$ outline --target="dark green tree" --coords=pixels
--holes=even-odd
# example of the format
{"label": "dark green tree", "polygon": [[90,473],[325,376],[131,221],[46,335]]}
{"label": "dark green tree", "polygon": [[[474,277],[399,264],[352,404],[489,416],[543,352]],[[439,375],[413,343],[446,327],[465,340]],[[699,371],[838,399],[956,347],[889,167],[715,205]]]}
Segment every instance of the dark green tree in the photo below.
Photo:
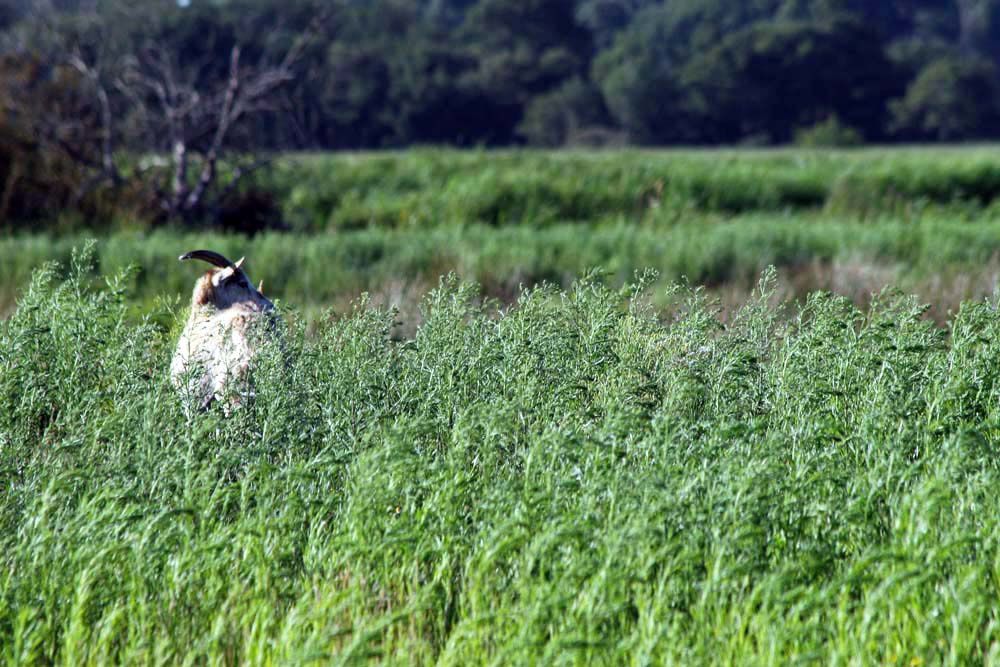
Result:
{"label": "dark green tree", "polygon": [[461,42],[469,44],[477,62],[476,69],[466,78],[469,84],[487,93],[491,101],[490,109],[496,140],[506,142],[513,140],[525,106],[532,97],[550,90],[566,79],[586,72],[593,49],[590,33],[576,21],[574,0],[480,0],[468,14],[458,37]]}
{"label": "dark green tree", "polygon": [[644,7],[654,4],[656,0],[580,0],[576,5],[576,18],[578,23],[590,32],[595,46],[599,49],[607,48],[619,32],[628,26],[636,13]]}
{"label": "dark green tree", "polygon": [[593,142],[606,133],[610,119],[600,91],[588,81],[579,76],[568,80],[550,92],[535,97],[528,105],[523,119],[518,128],[518,132],[530,145],[552,147]]}
{"label": "dark green tree", "polygon": [[716,142],[733,142],[749,136],[778,143],[788,142],[796,128],[811,126],[832,116],[860,132],[868,140],[882,138],[886,120],[885,110],[889,99],[901,93],[897,71],[887,58],[876,33],[858,19],[844,16],[829,23],[797,22],[761,22],[725,38],[718,46],[695,58],[684,68],[683,83],[689,111],[700,119],[709,139]]}
{"label": "dark green tree", "polygon": [[940,59],[928,65],[910,85],[902,99],[892,102],[892,128],[898,138],[910,141],[954,141],[1000,137],[1000,88],[995,67],[990,62],[953,56]]}
{"label": "dark green tree", "polygon": [[[226,134],[229,145],[255,148],[360,148],[432,143],[500,145],[523,141],[550,146],[569,141],[579,128],[596,126],[625,133],[632,142],[652,144],[790,140],[794,132],[833,118],[869,139],[963,136],[993,114],[989,95],[975,96],[1000,79],[1000,1],[992,0],[461,0],[145,0],[0,0],[0,52],[44,55],[66,46],[97,69],[138,62],[156,50],[183,87],[220,88],[228,80],[233,46],[240,45],[242,64],[276,62],[312,27],[317,12],[329,17],[318,38],[300,48],[294,78]],[[112,94],[119,146],[136,151],[168,151],[166,134],[142,121],[152,99],[130,100]],[[896,98],[890,123],[888,101]]]}
{"label": "dark green tree", "polygon": [[612,45],[597,56],[592,71],[593,78],[601,90],[613,117],[627,133],[632,141],[639,143],[700,142],[710,140],[700,128],[703,120],[692,106],[682,77],[684,68],[693,56],[715,47],[724,36],[770,16],[780,8],[779,0],[758,0],[736,4],[722,0],[678,0],[674,2],[649,5],[635,14],[627,29],[618,34]]}

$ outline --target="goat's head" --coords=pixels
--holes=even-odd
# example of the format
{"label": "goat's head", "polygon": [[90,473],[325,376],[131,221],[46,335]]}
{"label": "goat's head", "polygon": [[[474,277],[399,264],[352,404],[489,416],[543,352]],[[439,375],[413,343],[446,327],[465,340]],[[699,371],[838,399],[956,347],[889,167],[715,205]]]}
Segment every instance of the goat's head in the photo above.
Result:
{"label": "goat's head", "polygon": [[273,303],[262,294],[263,283],[257,288],[253,287],[242,266],[244,257],[234,263],[217,252],[206,250],[195,250],[179,256],[180,260],[200,259],[216,267],[203,275],[196,284],[192,297],[192,307],[210,306],[220,310],[235,306],[254,311],[265,311],[273,309]]}

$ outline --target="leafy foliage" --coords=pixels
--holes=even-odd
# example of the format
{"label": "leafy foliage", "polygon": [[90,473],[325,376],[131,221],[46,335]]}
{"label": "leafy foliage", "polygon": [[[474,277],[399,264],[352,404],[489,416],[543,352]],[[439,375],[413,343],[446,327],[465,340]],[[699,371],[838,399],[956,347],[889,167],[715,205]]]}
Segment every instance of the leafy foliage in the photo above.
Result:
{"label": "leafy foliage", "polygon": [[599,91],[581,77],[568,80],[552,91],[534,98],[527,107],[518,130],[532,145],[554,147],[594,143],[598,144],[614,139],[614,134],[604,130],[608,125],[608,114]]}
{"label": "leafy foliage", "polygon": [[834,114],[825,120],[808,127],[797,129],[794,136],[796,145],[814,147],[846,147],[859,146],[863,144],[863,138],[857,130],[840,122]]}
{"label": "leafy foliage", "polygon": [[896,132],[914,139],[955,141],[987,136],[997,136],[996,127],[1000,117],[1000,91],[993,66],[988,63],[946,57],[928,64],[913,82],[904,97],[892,105]]}
{"label": "leafy foliage", "polygon": [[693,58],[683,73],[685,86],[694,89],[696,96],[692,108],[701,132],[717,141],[734,142],[746,137],[760,137],[767,143],[788,143],[797,127],[814,124],[834,114],[869,139],[881,138],[885,121],[883,117],[888,99],[900,93],[896,88],[898,78],[881,50],[876,33],[859,21],[848,19],[825,24],[801,23],[759,24],[725,37],[719,46]]}
{"label": "leafy foliage", "polygon": [[[142,211],[146,198],[141,186],[112,194],[89,189],[86,169],[81,162],[95,160],[97,139],[99,132],[94,105],[78,91],[79,76],[67,67],[50,68],[44,63],[29,56],[10,55],[0,58],[0,227],[31,228],[58,220],[69,223],[84,219],[123,217],[133,212]],[[33,124],[34,119],[52,109],[58,109],[75,120],[60,127],[45,128],[46,138],[39,137]],[[81,157],[81,161],[73,161],[59,145]],[[30,98],[32,105],[19,104]]]}

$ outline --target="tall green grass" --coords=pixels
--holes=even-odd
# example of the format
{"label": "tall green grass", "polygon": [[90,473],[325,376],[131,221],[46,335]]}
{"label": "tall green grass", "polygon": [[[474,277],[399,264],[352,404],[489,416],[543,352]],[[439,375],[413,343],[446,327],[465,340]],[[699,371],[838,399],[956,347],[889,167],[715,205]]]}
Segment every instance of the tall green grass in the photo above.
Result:
{"label": "tall green grass", "polygon": [[1000,160],[994,147],[971,148],[877,149],[850,151],[773,150],[769,151],[618,151],[584,152],[422,150],[380,154],[288,156],[258,178],[257,186],[272,193],[292,229],[305,232],[369,227],[400,228],[477,223],[496,225],[523,224],[535,226],[563,222],[595,222],[621,216],[634,220],[677,221],[697,212],[732,214],[823,210],[844,216],[909,216],[930,207],[984,208],[1000,197]]}
{"label": "tall green grass", "polygon": [[62,281],[51,267],[36,274],[15,313],[0,329],[0,653],[8,664],[126,662],[278,663],[382,661],[401,664],[581,664],[997,663],[1000,640],[1000,504],[997,448],[1000,435],[1000,317],[995,302],[966,303],[945,330],[924,321],[918,302],[886,293],[864,312],[842,298],[817,293],[788,313],[773,305],[768,277],[757,296],[725,324],[701,292],[674,289],[675,315],[665,323],[646,307],[642,285],[613,290],[585,278],[568,289],[538,287],[503,309],[479,302],[477,289],[448,278],[423,301],[423,322],[411,341],[392,343],[395,313],[366,305],[324,322],[314,337],[289,329],[286,364],[267,354],[256,371],[256,402],[227,419],[214,411],[186,420],[165,376],[176,326],[132,322],[121,279],[96,287],[84,258]]}
{"label": "tall green grass", "polygon": [[[179,254],[198,247],[214,248],[235,258],[246,255],[251,277],[264,280],[266,291],[313,314],[331,305],[343,307],[361,292],[405,294],[406,300],[415,300],[442,275],[451,271],[481,284],[488,294],[508,300],[515,298],[521,285],[528,287],[543,280],[568,287],[576,276],[599,267],[607,284],[618,287],[642,269],[655,268],[662,278],[654,290],[660,296],[670,284],[685,278],[691,283],[749,291],[761,269],[774,264],[786,283],[807,270],[836,278],[856,266],[880,269],[878,280],[868,280],[858,288],[877,291],[888,281],[919,292],[940,306],[955,307],[968,293],[925,288],[938,281],[948,285],[965,275],[983,277],[984,286],[1000,268],[1000,220],[994,214],[973,220],[942,214],[918,216],[910,220],[890,218],[867,221],[828,215],[753,215],[726,218],[700,215],[672,225],[639,225],[620,220],[603,225],[556,224],[544,228],[468,226],[404,230],[369,229],[320,235],[265,234],[252,237],[168,232],[111,235],[97,246],[96,264],[100,270],[112,274],[134,264],[132,298],[144,312],[163,298],[185,303],[197,275],[204,267],[176,261]],[[38,265],[55,260],[67,265],[74,246],[81,245],[85,237],[34,236],[0,238],[0,311],[10,312],[18,292]],[[816,281],[805,280],[804,291],[816,286]]]}

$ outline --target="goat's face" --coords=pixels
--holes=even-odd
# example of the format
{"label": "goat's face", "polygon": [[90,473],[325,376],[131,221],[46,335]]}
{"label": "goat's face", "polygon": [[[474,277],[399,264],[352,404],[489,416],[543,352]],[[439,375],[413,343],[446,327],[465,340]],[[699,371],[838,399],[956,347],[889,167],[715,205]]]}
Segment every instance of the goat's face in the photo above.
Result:
{"label": "goat's face", "polygon": [[229,267],[223,269],[214,269],[203,275],[196,286],[193,297],[193,305],[210,306],[222,310],[235,306],[254,312],[261,312],[273,309],[273,303],[251,284],[247,275],[241,268]]}
{"label": "goat's face", "polygon": [[192,306],[197,307],[209,306],[219,310],[235,307],[252,312],[264,312],[274,308],[273,303],[262,294],[262,286],[254,288],[242,266],[243,258],[236,262],[231,262],[219,254],[209,251],[193,251],[181,256],[181,259],[201,259],[212,264],[216,267],[203,275],[196,284],[192,297]]}

